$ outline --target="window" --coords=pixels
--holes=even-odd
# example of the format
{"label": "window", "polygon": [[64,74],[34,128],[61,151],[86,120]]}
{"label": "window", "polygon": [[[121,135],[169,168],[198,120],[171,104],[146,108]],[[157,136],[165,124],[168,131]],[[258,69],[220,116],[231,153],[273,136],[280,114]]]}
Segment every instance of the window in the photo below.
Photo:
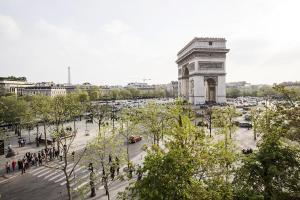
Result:
{"label": "window", "polygon": [[209,46],[212,46],[213,42],[211,41],[209,41]]}

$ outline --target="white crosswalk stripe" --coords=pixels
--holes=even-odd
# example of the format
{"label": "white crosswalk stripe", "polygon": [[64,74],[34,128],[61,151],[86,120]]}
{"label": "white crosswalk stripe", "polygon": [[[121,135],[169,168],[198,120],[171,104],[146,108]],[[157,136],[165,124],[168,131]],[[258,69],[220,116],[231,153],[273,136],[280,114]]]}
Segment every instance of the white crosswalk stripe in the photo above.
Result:
{"label": "white crosswalk stripe", "polygon": [[46,179],[54,175],[59,173],[60,171],[57,170],[52,173],[44,177],[44,179]]}
{"label": "white crosswalk stripe", "polygon": [[[60,169],[64,164],[62,161],[51,161],[53,162],[49,162],[47,166],[43,165],[33,169],[30,172],[32,175],[45,180],[52,181],[55,183],[59,184],[62,186],[66,184],[66,180],[64,172]],[[87,168],[86,166],[76,166],[74,169],[72,176],[70,178],[70,187],[76,190],[77,190],[89,184],[90,180],[89,181],[90,172]],[[67,167],[67,172],[70,173],[73,168],[75,163],[69,163]]]}

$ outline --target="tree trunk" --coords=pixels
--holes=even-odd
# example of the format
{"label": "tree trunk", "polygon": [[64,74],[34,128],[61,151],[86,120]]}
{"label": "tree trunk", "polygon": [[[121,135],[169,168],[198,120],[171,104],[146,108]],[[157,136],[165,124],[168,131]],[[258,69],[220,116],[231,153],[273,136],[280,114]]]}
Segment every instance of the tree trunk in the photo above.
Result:
{"label": "tree trunk", "polygon": [[69,178],[67,170],[68,163],[67,160],[67,152],[65,148],[63,148],[64,154],[64,161],[65,165],[63,169],[66,179],[66,186],[68,195],[68,199],[71,200],[72,200],[71,188],[70,185]]}
{"label": "tree trunk", "polygon": [[31,143],[30,131],[30,127],[28,130],[29,139],[29,143]]}
{"label": "tree trunk", "polygon": [[[43,124],[44,128],[44,132],[45,146],[46,150],[48,146],[47,143],[47,136],[46,127],[46,123],[45,122]],[[47,160],[47,159],[46,158],[46,160]]]}
{"label": "tree trunk", "polygon": [[37,128],[36,139],[36,146],[39,147],[39,127],[37,123],[36,130]]}
{"label": "tree trunk", "polygon": [[76,128],[76,118],[74,118],[73,125],[73,130],[75,134]]}

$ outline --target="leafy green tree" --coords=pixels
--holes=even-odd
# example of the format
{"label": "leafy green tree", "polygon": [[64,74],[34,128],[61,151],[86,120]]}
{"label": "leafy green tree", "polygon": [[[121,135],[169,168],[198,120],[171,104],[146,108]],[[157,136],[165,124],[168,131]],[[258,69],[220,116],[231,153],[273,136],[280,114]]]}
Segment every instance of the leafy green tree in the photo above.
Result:
{"label": "leafy green tree", "polygon": [[[122,152],[119,139],[114,132],[110,133],[109,131],[109,127],[105,126],[106,130],[103,131],[103,134],[99,134],[92,142],[88,144],[87,149],[87,153],[85,157],[86,162],[91,163],[94,168],[97,172],[101,171],[103,173],[96,173],[96,176],[94,180],[96,186],[103,183],[104,187],[108,200],[110,199],[110,187],[113,182],[119,178],[116,173],[116,168],[122,164],[122,158],[119,152]],[[118,161],[116,161],[115,157],[118,157]],[[105,134],[107,130],[109,134]],[[111,156],[111,161],[110,159]]]}
{"label": "leafy green tree", "polygon": [[145,106],[145,107],[140,109],[138,115],[139,115],[140,123],[145,130],[144,133],[153,140],[153,144],[157,144],[157,146],[162,138],[162,124],[166,117],[165,112],[163,106],[153,103],[155,102],[150,102],[150,103]]}
{"label": "leafy green tree", "polygon": [[86,109],[85,106],[86,104],[80,102],[80,97],[78,93],[71,93],[66,96],[66,114],[69,119],[73,120],[73,130],[76,131],[76,121],[77,117],[81,115],[85,110]]}
{"label": "leafy green tree", "polygon": [[226,95],[227,97],[236,98],[240,96],[241,96],[241,92],[238,88],[230,87],[231,88],[227,88],[226,91]]}
{"label": "leafy green tree", "polygon": [[99,99],[100,97],[100,92],[98,88],[94,88],[92,89],[88,92],[89,94],[89,98],[91,101],[95,101]]}
{"label": "leafy green tree", "polygon": [[272,106],[267,106],[261,115],[258,126],[262,137],[258,146],[258,151],[244,159],[242,163],[242,167],[239,169],[234,181],[235,189],[235,195],[237,199],[262,199],[266,200],[273,199],[300,199],[300,187],[299,183],[300,177],[300,154],[299,139],[298,141],[299,126],[295,125],[299,122],[299,108],[293,103],[299,98],[295,93],[280,86],[273,88],[284,97],[284,100],[276,103]]}
{"label": "leafy green tree", "polygon": [[92,119],[96,124],[97,122],[98,128],[98,134],[101,134],[101,127],[105,125],[105,123],[109,123],[105,120],[107,120],[110,118],[111,114],[111,110],[112,110],[111,106],[107,104],[91,103],[88,106],[88,110],[91,114]]}
{"label": "leafy green tree", "polygon": [[229,139],[233,138],[232,137],[232,135],[237,129],[237,125],[236,127],[234,119],[239,116],[239,114],[234,106],[228,106],[224,107],[217,107],[213,108],[213,125],[217,128],[217,132],[218,131],[224,135],[225,143],[225,147],[228,139],[228,132],[229,134]]}
{"label": "leafy green tree", "polygon": [[[64,173],[66,182],[66,186],[68,197],[69,200],[72,200],[73,198],[72,190],[70,184],[71,186],[71,181],[77,181],[73,179],[76,179],[74,173],[75,168],[79,165],[82,159],[86,154],[86,148],[80,151],[77,151],[76,155],[72,155],[73,150],[72,147],[74,140],[76,136],[76,131],[72,130],[70,126],[65,128],[60,128],[52,133],[52,137],[57,141],[58,148],[63,152],[62,156],[63,162],[58,165],[60,166],[55,167],[54,168],[60,170]],[[47,167],[52,168],[54,167],[51,166],[45,165]],[[73,164],[71,168],[69,167],[72,162]]]}
{"label": "leafy green tree", "polygon": [[234,159],[229,148],[225,149],[224,143],[215,143],[211,149],[208,145],[213,141],[206,137],[204,129],[196,127],[185,108],[178,103],[175,107],[170,107],[168,111],[169,119],[166,123],[170,124],[166,127],[168,134],[168,140],[166,140],[163,148],[156,144],[154,144],[148,149],[142,169],[144,176],[128,189],[119,195],[119,199],[200,199],[232,199],[232,188],[229,179],[231,175],[228,169],[228,163],[233,163]]}
{"label": "leafy green tree", "polygon": [[0,114],[2,115],[1,118],[3,122],[4,123],[8,124],[12,124],[15,130],[15,133],[17,133],[19,137],[20,135],[21,137],[21,130],[22,122],[24,121],[25,115],[27,111],[26,110],[28,109],[28,105],[26,101],[20,98],[18,98],[15,96],[9,96],[5,97],[1,97],[0,99],[1,109],[2,110]]}
{"label": "leafy green tree", "polygon": [[253,129],[253,134],[255,142],[257,139],[257,134],[259,127],[258,129],[259,121],[261,120],[260,116],[261,110],[258,108],[252,108],[250,112],[252,125]]}
{"label": "leafy green tree", "polygon": [[[45,147],[47,148],[48,144],[47,143],[47,127],[52,118],[51,114],[52,110],[51,103],[52,103],[52,99],[48,96],[42,96],[36,95],[38,96],[34,96],[32,100],[31,105],[32,112],[34,116],[37,120],[42,122],[44,130]],[[38,138],[38,135],[37,136]]]}

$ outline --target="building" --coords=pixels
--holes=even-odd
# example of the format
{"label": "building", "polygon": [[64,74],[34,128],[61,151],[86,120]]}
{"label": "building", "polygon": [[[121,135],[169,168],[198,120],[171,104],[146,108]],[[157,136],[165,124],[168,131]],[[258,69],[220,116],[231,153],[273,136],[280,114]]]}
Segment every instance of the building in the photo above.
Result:
{"label": "building", "polygon": [[133,88],[143,91],[153,91],[155,90],[155,86],[151,85],[149,85],[146,83],[141,83],[135,82],[133,83],[128,83],[126,87],[124,88]]}
{"label": "building", "polygon": [[226,86],[225,82],[226,72],[226,54],[230,51],[226,47],[226,40],[223,38],[195,38],[185,46],[177,55],[178,57],[176,61],[178,65],[178,85],[179,95],[187,100],[192,104],[196,105],[211,102],[222,103],[226,102]]}
{"label": "building", "polygon": [[8,93],[12,93],[17,94],[19,88],[23,88],[26,87],[31,86],[34,84],[26,82],[26,79],[22,80],[12,80],[8,78],[2,77],[0,79],[0,95],[4,95]]}
{"label": "building", "polygon": [[37,84],[37,85],[21,88],[18,91],[18,95],[24,96],[41,95],[48,96],[52,97],[60,95],[66,95],[67,92],[65,87],[64,86],[54,85],[41,85]]}

